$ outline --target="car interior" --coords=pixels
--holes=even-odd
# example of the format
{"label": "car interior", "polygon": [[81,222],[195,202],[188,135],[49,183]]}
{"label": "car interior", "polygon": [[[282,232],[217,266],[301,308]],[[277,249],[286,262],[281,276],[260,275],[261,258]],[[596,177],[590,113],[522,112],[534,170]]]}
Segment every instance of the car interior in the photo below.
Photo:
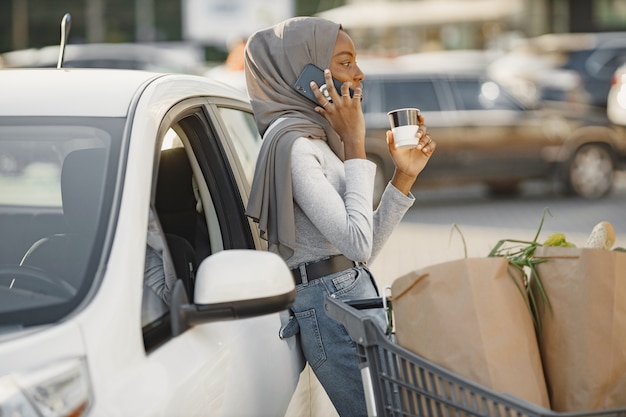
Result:
{"label": "car interior", "polygon": [[[121,123],[110,132],[104,129],[60,124],[37,127],[33,136],[33,127],[10,126],[0,129],[3,139],[0,145],[0,183],[5,191],[0,196],[0,229],[4,238],[0,240],[0,293],[8,296],[4,309],[62,305],[57,312],[59,317],[75,307],[89,290],[92,281],[85,277],[95,277],[105,245],[104,234],[113,210],[109,207],[100,208],[104,201],[113,201],[117,162],[109,155],[118,155],[117,150],[109,151],[113,146],[112,134],[120,134],[123,127]],[[245,229],[230,228],[225,230],[222,225],[228,223],[234,206],[241,204],[236,195],[231,199],[220,194],[220,190],[234,185],[222,179],[221,149],[207,146],[206,135],[212,134],[202,122],[202,115],[192,114],[171,123],[164,133],[155,156],[151,204],[148,208],[156,221],[158,232],[172,259],[171,269],[182,282],[189,302],[193,302],[196,270],[203,259],[226,248],[250,247],[254,244]],[[167,307],[156,313],[142,318],[142,327],[157,328],[165,338],[168,316]],[[232,123],[240,128],[241,111],[228,109],[224,112],[230,129]],[[55,318],[43,314],[37,317],[30,313],[28,324],[46,323]],[[243,137],[257,139],[247,125]],[[32,139],[44,130],[47,134],[46,139]],[[246,166],[249,171],[254,165],[251,156]],[[153,296],[154,305],[163,303]],[[210,156],[200,161],[200,153]],[[15,288],[24,289],[17,297]],[[24,160],[20,169],[18,156]],[[15,280],[16,273],[22,278]]]}
{"label": "car interior", "polygon": [[196,268],[200,261],[208,256],[211,252],[206,221],[201,210],[202,205],[194,188],[195,181],[189,160],[183,147],[161,150],[155,199],[156,211],[166,238],[178,277],[183,280],[189,299],[193,301],[194,276]]}
{"label": "car interior", "polygon": [[76,150],[68,154],[63,162],[61,173],[61,190],[63,210],[64,230],[37,240],[27,251],[20,262],[20,266],[29,266],[38,268],[53,276],[55,281],[66,288],[69,294],[74,295],[81,284],[93,245],[103,189],[103,183],[105,164],[105,150],[101,148],[86,149]]}
{"label": "car interior", "polygon": [[208,237],[206,220],[203,215],[201,202],[194,188],[196,183],[189,160],[184,147],[177,147],[161,151],[160,157],[155,204],[160,221],[165,233],[180,236],[190,243],[197,254],[198,260],[205,259],[211,252],[210,243]]}
{"label": "car interior", "polygon": [[[158,155],[158,167],[155,173],[156,184],[151,209],[156,215],[159,232],[164,238],[173,264],[177,279],[182,281],[188,300],[192,303],[194,298],[195,276],[199,263],[221,245],[212,246],[213,241],[209,235],[205,206],[211,208],[210,199],[202,198],[201,195],[208,195],[205,182],[196,180],[202,177],[200,169],[189,144],[180,126],[175,126],[177,131],[170,129],[166,133],[161,150]],[[151,307],[155,302],[151,289],[144,285],[144,294],[142,308],[142,324],[144,332],[144,345],[147,351],[152,350],[170,337],[169,310],[160,310]],[[217,230],[219,234],[219,227],[210,227]],[[181,138],[185,138],[186,146]]]}

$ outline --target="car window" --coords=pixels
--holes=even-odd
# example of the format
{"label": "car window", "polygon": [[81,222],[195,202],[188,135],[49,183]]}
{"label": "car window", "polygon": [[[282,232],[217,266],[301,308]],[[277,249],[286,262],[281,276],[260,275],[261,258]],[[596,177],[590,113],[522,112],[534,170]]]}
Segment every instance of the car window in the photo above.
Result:
{"label": "car window", "polygon": [[61,185],[61,169],[64,157],[72,151],[87,147],[103,147],[103,141],[98,137],[109,137],[108,132],[101,130],[95,130],[91,127],[85,126],[59,125],[44,125],[37,126],[0,126],[0,181],[3,191],[0,195],[0,204],[51,207],[62,208]]}
{"label": "car window", "polygon": [[492,81],[485,81],[478,79],[461,79],[450,81],[457,109],[460,110],[520,110],[520,105],[496,83]]}
{"label": "car window", "polygon": [[60,178],[62,157],[55,151],[55,142],[44,140],[45,134],[33,140],[22,140],[20,132],[9,133],[6,129],[2,129],[0,144],[0,187],[3,191],[0,195],[0,203],[5,205],[54,207],[61,208],[61,195]]}
{"label": "car window", "polygon": [[389,79],[381,82],[380,88],[382,92],[383,100],[384,104],[383,111],[387,112],[389,110],[408,107],[418,107],[422,112],[431,111],[440,111],[440,105],[433,82],[429,79],[419,80],[399,80]]}
{"label": "car window", "polygon": [[595,51],[589,58],[586,64],[588,72],[593,76],[598,78],[609,79],[611,78],[619,66],[626,63],[626,47],[620,48],[601,48]]}
{"label": "car window", "polygon": [[124,123],[124,119],[67,117],[35,117],[13,118],[0,118],[0,218],[0,269],[0,323],[24,326],[55,322],[79,305],[94,281],[97,267],[103,254],[104,239],[112,204],[117,163]]}
{"label": "car window", "polygon": [[232,140],[237,154],[241,163],[247,179],[250,185],[252,182],[256,162],[261,145],[261,137],[258,131],[253,114],[241,110],[227,107],[218,107],[220,113]]}
{"label": "car window", "polygon": [[178,147],[182,147],[184,146],[177,132],[173,128],[169,128],[166,133],[162,141],[161,150],[163,150]]}

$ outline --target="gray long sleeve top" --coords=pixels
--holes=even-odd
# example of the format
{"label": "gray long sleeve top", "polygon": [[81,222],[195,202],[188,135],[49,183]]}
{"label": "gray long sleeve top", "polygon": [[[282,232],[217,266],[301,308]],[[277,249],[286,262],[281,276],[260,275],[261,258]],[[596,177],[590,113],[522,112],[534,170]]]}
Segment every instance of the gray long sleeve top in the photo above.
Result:
{"label": "gray long sleeve top", "polygon": [[294,142],[291,154],[291,170],[292,176],[295,214],[296,246],[294,255],[286,262],[291,269],[304,262],[310,262],[333,255],[342,254],[352,260],[362,262],[372,262],[408,209],[412,206],[415,200],[412,195],[406,196],[389,183],[384,191],[378,208],[373,212],[373,188],[376,166],[373,162],[363,159],[352,159],[342,162],[324,141],[300,138]]}

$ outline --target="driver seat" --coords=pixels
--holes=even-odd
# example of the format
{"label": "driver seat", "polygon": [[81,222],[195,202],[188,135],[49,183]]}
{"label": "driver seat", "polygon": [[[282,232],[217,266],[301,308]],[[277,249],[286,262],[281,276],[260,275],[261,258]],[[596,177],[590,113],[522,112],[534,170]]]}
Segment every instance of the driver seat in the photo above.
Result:
{"label": "driver seat", "polygon": [[63,162],[61,173],[61,189],[64,225],[60,228],[66,232],[45,237],[35,242],[28,250],[21,260],[20,264],[39,268],[68,283],[77,291],[84,277],[94,242],[101,205],[105,167],[105,150],[100,148],[75,150],[68,154]]}

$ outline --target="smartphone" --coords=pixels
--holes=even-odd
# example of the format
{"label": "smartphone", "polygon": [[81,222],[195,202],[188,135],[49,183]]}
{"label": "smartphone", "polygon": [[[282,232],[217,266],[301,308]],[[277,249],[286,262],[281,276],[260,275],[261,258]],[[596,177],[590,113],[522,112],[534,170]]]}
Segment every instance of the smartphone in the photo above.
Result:
{"label": "smartphone", "polygon": [[[294,85],[294,89],[302,95],[310,100],[317,105],[322,105],[317,100],[310,86],[310,82],[313,81],[317,84],[322,93],[328,101],[332,101],[326,87],[326,83],[323,70],[313,64],[307,64],[300,74]],[[340,81],[333,78],[334,86],[339,95],[341,93],[341,88],[342,84]],[[350,88],[350,96],[352,97],[354,92]]]}

